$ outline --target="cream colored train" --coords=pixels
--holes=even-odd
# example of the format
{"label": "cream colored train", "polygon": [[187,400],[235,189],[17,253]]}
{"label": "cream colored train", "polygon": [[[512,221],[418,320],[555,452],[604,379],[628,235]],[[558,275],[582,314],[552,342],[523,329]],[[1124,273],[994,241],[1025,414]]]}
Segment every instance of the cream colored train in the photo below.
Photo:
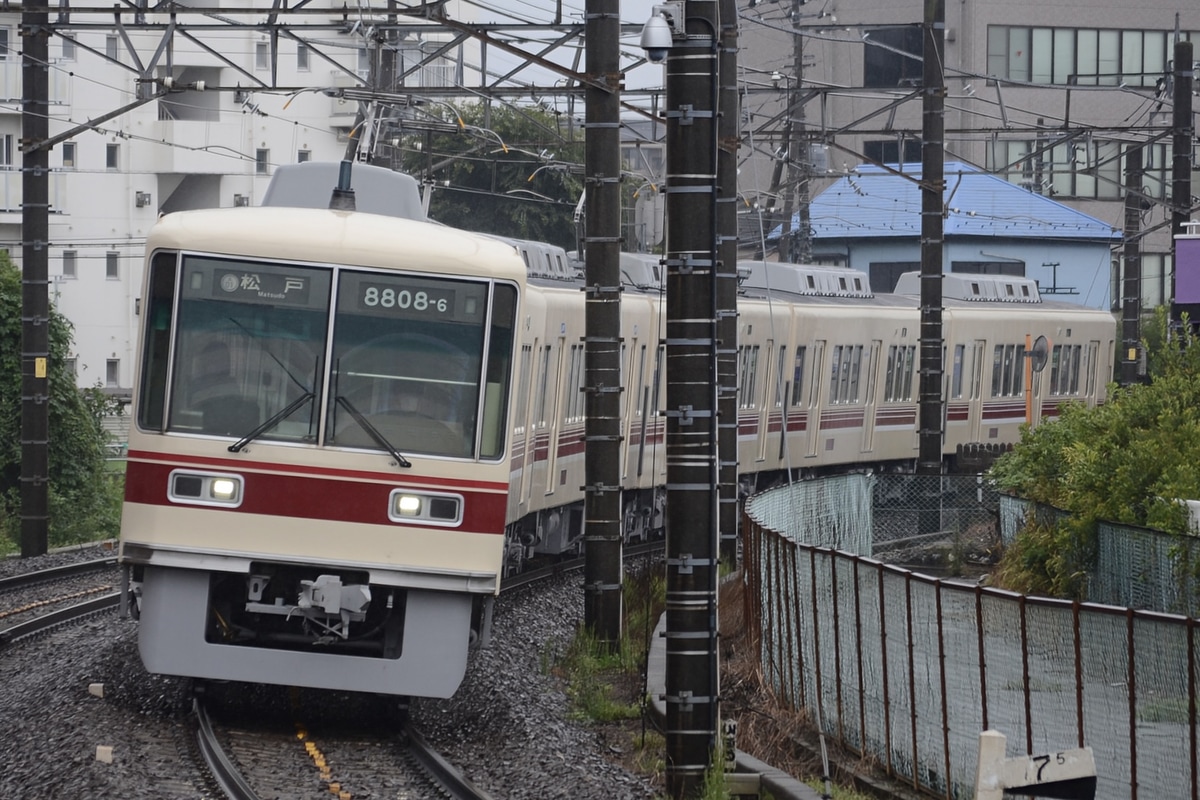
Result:
{"label": "cream colored train", "polygon": [[[148,235],[120,552],[143,661],[152,673],[418,696],[449,696],[463,678],[472,643],[486,636],[491,605],[503,578],[535,555],[573,552],[581,543],[584,473],[584,300],[579,271],[559,248],[472,234],[393,214],[326,208],[329,192],[307,208],[292,207],[306,192],[282,183],[281,200],[265,206],[167,214]],[[738,314],[740,472],[747,486],[766,484],[787,473],[910,463],[916,458],[918,300],[909,293],[873,297],[858,271],[779,264],[745,264]],[[1036,421],[1053,416],[1060,401],[1101,402],[1112,367],[1114,324],[1109,314],[1040,300],[1032,282],[1015,278],[947,276],[944,318],[946,455],[952,461],[959,445],[1012,443],[1030,405]],[[632,541],[662,534],[665,472],[664,278],[656,257],[629,255],[622,259],[622,472],[626,536]],[[362,206],[389,209],[415,182],[396,192],[390,178],[359,166]],[[1045,369],[1026,380],[1026,341],[1052,340]]]}
{"label": "cream colored train", "polygon": [[[864,467],[876,469],[912,467],[918,455],[919,291],[917,273],[902,276],[895,294],[872,294],[865,273],[849,269],[768,262],[741,263],[738,302],[738,459],[741,482],[750,491],[785,477]],[[957,470],[963,454],[994,453],[1018,440],[1021,426],[1055,418],[1062,402],[1102,403],[1113,372],[1115,321],[1110,313],[1041,298],[1035,281],[1023,277],[949,274],[943,277],[943,449],[947,470]],[[581,538],[583,467],[583,298],[578,284],[535,268],[553,248],[521,242],[532,269],[520,326],[509,518],[510,561],[519,562],[528,552],[562,552],[576,546]],[[626,254],[622,258],[622,471],[626,536],[633,541],[662,533],[665,473],[664,360],[665,300],[658,257]]]}

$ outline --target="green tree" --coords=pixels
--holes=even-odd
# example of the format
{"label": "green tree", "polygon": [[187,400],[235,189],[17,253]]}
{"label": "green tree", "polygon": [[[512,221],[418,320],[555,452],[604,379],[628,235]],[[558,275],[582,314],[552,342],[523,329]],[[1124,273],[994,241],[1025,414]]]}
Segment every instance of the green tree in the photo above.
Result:
{"label": "green tree", "polygon": [[434,107],[449,132],[431,132],[406,138],[402,169],[433,187],[429,211],[430,218],[457,228],[517,238],[549,242],[572,250],[575,246],[574,210],[582,192],[583,141],[577,131],[564,129],[558,116],[540,108],[522,109],[493,105],[490,111],[481,102],[454,108]]}
{"label": "green tree", "polygon": [[[49,325],[50,350],[48,382],[49,394],[49,526],[51,547],[115,536],[119,528],[121,489],[119,476],[107,471],[105,458],[108,437],[101,424],[103,416],[116,410],[113,401],[97,389],[78,390],[66,364],[72,337],[71,324],[53,309]],[[0,256],[0,552],[15,550],[20,539],[21,407],[21,275],[6,256]]]}
{"label": "green tree", "polygon": [[[1002,489],[1070,512],[1070,519],[1054,523],[1039,521],[1007,555],[1001,574],[1010,577],[1007,587],[1071,595],[1077,592],[1097,520],[1105,520],[1183,534],[1188,532],[1188,517],[1182,499],[1200,499],[1200,347],[1186,330],[1169,345],[1153,348],[1151,379],[1148,384],[1111,388],[1105,405],[1090,409],[1076,403],[1064,406],[1059,420],[1026,430],[1014,450],[997,461],[990,474]],[[1159,315],[1153,324],[1165,326],[1165,315]],[[1164,330],[1155,332],[1158,341],[1166,342]]]}

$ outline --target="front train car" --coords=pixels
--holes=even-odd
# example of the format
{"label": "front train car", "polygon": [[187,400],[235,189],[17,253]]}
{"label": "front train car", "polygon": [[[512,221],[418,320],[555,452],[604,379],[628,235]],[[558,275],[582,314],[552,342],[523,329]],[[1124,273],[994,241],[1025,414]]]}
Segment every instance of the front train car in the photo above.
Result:
{"label": "front train car", "polygon": [[139,650],[148,671],[165,674],[416,696],[449,697],[463,679],[471,640],[486,620],[501,579],[509,476],[509,392],[517,310],[525,279],[524,265],[510,245],[428,223],[347,211],[267,207],[182,212],[163,217],[147,239],[138,375],[130,440],[120,550],[139,627]]}

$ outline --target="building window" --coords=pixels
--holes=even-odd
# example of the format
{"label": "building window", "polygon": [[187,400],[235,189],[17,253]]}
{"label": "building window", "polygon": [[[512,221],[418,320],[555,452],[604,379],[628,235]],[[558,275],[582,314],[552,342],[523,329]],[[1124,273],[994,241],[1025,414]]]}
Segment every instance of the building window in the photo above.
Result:
{"label": "building window", "polygon": [[64,250],[62,253],[62,274],[65,279],[77,279],[77,251],[73,250]]}
{"label": "building window", "polygon": [[270,66],[270,51],[268,42],[255,42],[255,68],[258,70],[269,70]]}
{"label": "building window", "polygon": [[14,168],[13,153],[13,144],[14,138],[12,134],[4,134],[0,136],[0,169],[9,170]]}
{"label": "building window", "polygon": [[311,160],[311,150],[299,150],[297,153],[297,163],[303,163],[307,162]]}
{"label": "building window", "polygon": [[106,278],[112,280],[116,280],[120,278],[119,261],[119,253],[115,251],[108,251],[106,254]]}
{"label": "building window", "polygon": [[265,148],[260,148],[256,150],[255,163],[255,173],[261,175],[265,175],[269,173],[269,149]]}
{"label": "building window", "polygon": [[[1123,197],[1125,143],[1113,140],[1090,139],[1054,145],[1044,140],[995,141],[989,145],[987,155],[989,170],[1003,176],[1006,180],[1038,194],[1063,198],[1118,200]],[[1167,200],[1170,191],[1172,166],[1168,143],[1156,142],[1141,146],[1143,151],[1143,186],[1146,194],[1160,200]],[[1041,149],[1039,156],[1031,155]]]}
{"label": "building window", "polygon": [[304,43],[298,43],[297,52],[297,71],[307,71],[310,69],[309,64],[309,51],[307,45]]}
{"label": "building window", "polygon": [[69,357],[65,359],[65,366],[69,374],[73,377],[78,377],[78,372],[77,357]]}
{"label": "building window", "polygon": [[900,137],[874,141],[863,141],[864,155],[873,162],[882,163],[920,163],[922,159],[922,144],[918,138]]}
{"label": "building window", "polygon": [[120,151],[120,145],[116,143],[110,143],[106,145],[106,169],[111,170],[117,170],[120,165],[120,161],[119,157]]}
{"label": "building window", "polygon": [[113,35],[107,35],[105,42],[105,53],[108,58],[115,61],[119,61],[119,41],[117,36]]}
{"label": "building window", "polygon": [[73,142],[64,142],[61,146],[62,164],[63,168],[74,168],[76,165],[76,144]]}
{"label": "building window", "polygon": [[1011,26],[988,26],[987,72],[989,76],[1048,85],[1129,86],[1154,87],[1167,72],[1173,45],[1174,30],[1151,30],[1087,29]]}
{"label": "building window", "polygon": [[6,27],[0,27],[0,60],[5,60],[9,58],[10,54],[11,28]]}
{"label": "building window", "polygon": [[106,362],[106,378],[105,383],[107,387],[115,387],[119,386],[120,372],[120,359],[108,359]]}
{"label": "building window", "polygon": [[357,72],[360,77],[369,77],[371,69],[371,52],[366,48],[359,48],[357,52]]}
{"label": "building window", "polygon": [[76,42],[72,39],[63,37],[61,40],[61,59],[64,61],[75,61],[77,51]]}
{"label": "building window", "polygon": [[923,81],[923,39],[921,27],[915,25],[870,29],[864,36],[864,86],[870,88],[894,88],[900,86],[917,87]]}

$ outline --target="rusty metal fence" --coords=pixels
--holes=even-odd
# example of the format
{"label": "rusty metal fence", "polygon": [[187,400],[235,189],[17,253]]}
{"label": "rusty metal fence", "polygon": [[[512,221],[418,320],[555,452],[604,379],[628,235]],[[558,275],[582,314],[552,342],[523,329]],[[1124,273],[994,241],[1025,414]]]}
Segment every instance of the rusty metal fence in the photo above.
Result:
{"label": "rusty metal fence", "polygon": [[[744,528],[746,624],[757,638],[764,675],[784,702],[807,713],[828,737],[878,763],[895,778],[939,798],[973,798],[979,732],[995,728],[1029,755],[1088,745],[1096,753],[1099,798],[1197,798],[1197,644],[1194,618],[1116,607],[1029,597],[985,587],[974,580],[936,578],[892,565],[869,554],[881,549],[879,517],[890,513],[896,489],[880,476],[857,475],[803,482],[750,498]],[[927,503],[912,516],[904,538],[925,537],[927,541],[990,541],[979,521],[989,517],[998,529],[1000,510],[967,513],[962,503],[973,495],[981,508],[991,502],[980,485],[952,485],[939,476],[908,476],[899,480]]]}

